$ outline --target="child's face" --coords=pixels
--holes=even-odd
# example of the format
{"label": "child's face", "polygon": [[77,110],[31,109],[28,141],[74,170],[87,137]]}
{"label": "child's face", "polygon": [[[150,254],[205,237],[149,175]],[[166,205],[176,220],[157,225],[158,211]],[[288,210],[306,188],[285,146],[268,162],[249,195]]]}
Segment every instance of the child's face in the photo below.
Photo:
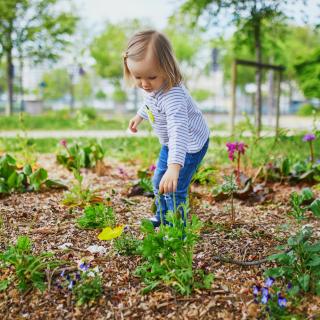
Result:
{"label": "child's face", "polygon": [[145,91],[150,93],[158,90],[163,86],[165,79],[158,67],[158,65],[153,55],[148,53],[143,60],[139,61],[134,61],[128,57],[127,62],[127,66],[137,86]]}

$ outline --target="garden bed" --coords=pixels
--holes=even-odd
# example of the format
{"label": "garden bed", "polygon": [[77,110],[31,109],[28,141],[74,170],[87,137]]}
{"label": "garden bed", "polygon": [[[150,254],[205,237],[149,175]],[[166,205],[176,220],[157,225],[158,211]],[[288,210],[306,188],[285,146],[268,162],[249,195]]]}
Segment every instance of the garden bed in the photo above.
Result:
{"label": "garden bed", "polygon": [[[216,261],[217,255],[239,260],[257,260],[274,253],[277,245],[286,243],[287,238],[297,232],[302,226],[286,214],[289,210],[288,199],[291,192],[300,188],[286,185],[273,184],[274,193],[272,201],[253,205],[235,199],[237,223],[232,227],[228,224],[229,218],[226,201],[216,203],[209,198],[207,187],[192,186],[192,191],[196,191],[197,197],[193,200],[192,212],[197,215],[204,224],[194,257],[194,267],[214,273],[215,279],[210,290],[197,289],[189,296],[181,296],[168,287],[161,287],[143,296],[140,291],[144,286],[133,273],[141,258],[137,256],[131,257],[121,256],[115,252],[111,242],[98,240],[99,230],[81,230],[76,227],[75,219],[81,215],[79,209],[70,210],[60,204],[63,196],[63,191],[49,191],[34,193],[13,194],[0,200],[0,208],[2,223],[0,238],[1,252],[20,235],[26,235],[32,239],[34,252],[51,251],[57,257],[75,265],[84,257],[93,266],[98,266],[102,273],[103,285],[103,295],[94,303],[80,307],[75,304],[70,291],[56,287],[56,275],[49,282],[49,288],[42,294],[38,289],[21,293],[12,285],[0,294],[0,311],[4,319],[163,319],[241,319],[257,317],[256,306],[253,302],[252,286],[264,282],[263,272],[271,263],[248,267]],[[83,171],[86,183],[99,190],[102,196],[106,191],[111,197],[111,204],[115,211],[117,223],[127,225],[131,233],[140,238],[140,220],[151,214],[152,199],[141,196],[127,198],[128,184],[137,178],[138,166],[108,162],[111,167],[106,176],[99,177],[89,171]],[[54,175],[49,178],[58,178],[67,182],[72,179],[72,175],[64,168],[57,165],[53,155],[41,155],[39,161],[40,165]],[[297,311],[309,319],[320,315],[320,297],[306,296],[301,303]],[[303,223],[313,227],[315,237],[319,239],[320,233],[320,220],[310,215]],[[105,254],[91,253],[86,249],[93,245],[103,246],[106,250]],[[0,280],[10,277],[13,269],[2,269],[0,273]],[[64,244],[68,244],[68,249],[62,249]],[[119,168],[125,170],[126,176]]]}

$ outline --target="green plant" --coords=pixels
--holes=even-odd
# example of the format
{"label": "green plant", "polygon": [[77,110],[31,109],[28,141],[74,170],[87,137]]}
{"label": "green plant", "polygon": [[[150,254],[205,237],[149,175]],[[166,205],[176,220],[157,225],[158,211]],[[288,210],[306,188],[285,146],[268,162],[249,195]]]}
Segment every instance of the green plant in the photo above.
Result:
{"label": "green plant", "polygon": [[121,255],[129,256],[136,255],[137,253],[137,249],[141,243],[141,240],[140,240],[136,238],[131,234],[123,231],[122,235],[114,240],[114,247],[115,251]]}
{"label": "green plant", "polygon": [[297,220],[301,220],[305,218],[304,213],[308,210],[309,206],[305,205],[307,203],[309,204],[313,199],[314,198],[314,194],[310,188],[306,188],[302,189],[300,194],[295,191],[290,194],[290,199],[292,211],[289,212],[289,216],[290,215],[294,216]]}
{"label": "green plant", "polygon": [[217,187],[213,189],[213,194],[218,195],[216,194],[222,193],[226,195],[228,197],[230,197],[230,214],[231,224],[235,224],[235,218],[234,199],[234,193],[238,190],[238,186],[236,182],[235,175],[232,173],[231,175],[227,175],[223,177],[224,180],[222,184]]}
{"label": "green plant", "polygon": [[192,183],[196,183],[202,185],[214,185],[216,182],[216,176],[215,178],[216,172],[217,170],[212,167],[208,167],[200,166],[197,169],[197,170],[192,179]]}
{"label": "green plant", "polygon": [[[286,245],[278,246],[277,249],[282,251],[282,252],[269,256],[268,259],[276,262],[278,266],[267,270],[264,275],[275,278],[281,278],[292,284],[291,292],[292,294],[300,292],[301,290],[305,292],[311,292],[320,295],[320,242],[311,243],[312,229],[307,227],[301,230],[298,234],[289,238]],[[283,250],[287,250],[284,253]]]}
{"label": "green plant", "polygon": [[297,115],[302,116],[309,116],[313,115],[313,112],[317,109],[311,104],[304,104],[300,106],[297,112]]}
{"label": "green plant", "polygon": [[144,192],[148,192],[153,193],[153,186],[151,178],[154,170],[156,168],[153,166],[151,166],[147,169],[138,171],[138,176],[139,180],[138,184],[142,189]]}
{"label": "green plant", "polygon": [[137,251],[144,257],[144,262],[136,269],[135,274],[140,277],[147,286],[143,290],[144,293],[149,292],[162,283],[168,286],[172,286],[178,293],[189,295],[194,289],[199,287],[210,288],[213,278],[213,274],[205,275],[201,269],[194,272],[192,268],[194,247],[199,237],[199,234],[202,224],[196,216],[192,216],[191,220],[186,221],[186,227],[180,213],[168,212],[166,218],[169,224],[160,224],[159,231],[155,231],[151,222],[146,220],[142,222],[141,230],[145,236]]}
{"label": "green plant", "polygon": [[115,217],[113,209],[110,207],[105,206],[103,203],[99,203],[101,204],[95,204],[85,207],[82,217],[78,218],[77,220],[77,224],[79,228],[85,229],[104,228],[108,226],[113,228],[115,225]]}
{"label": "green plant", "polygon": [[75,296],[78,305],[82,305],[88,303],[89,303],[97,299],[101,296],[103,292],[102,285],[102,281],[101,276],[96,273],[93,271],[87,271],[83,273],[82,273],[80,281],[76,282],[72,290]]}
{"label": "green plant", "polygon": [[[33,287],[37,288],[41,291],[44,291],[46,287],[45,282],[46,276],[45,271],[59,266],[61,262],[52,259],[53,255],[52,253],[42,253],[39,255],[32,255],[32,247],[31,240],[25,236],[19,236],[16,245],[10,247],[4,252],[0,254],[0,261],[9,266],[14,265],[16,277],[18,280],[18,288],[23,291]],[[6,288],[9,283],[7,279],[5,283],[1,283],[2,288]]]}
{"label": "green plant", "polygon": [[68,145],[67,140],[61,140],[60,144],[63,148],[60,149],[56,157],[58,163],[61,164],[69,170],[80,168],[90,168],[95,167],[98,161],[102,161],[104,157],[105,151],[101,144],[94,140],[89,141],[85,142],[76,142]]}
{"label": "green plant", "polygon": [[34,142],[30,139],[28,138],[27,127],[25,123],[25,116],[22,112],[19,115],[19,120],[20,128],[22,132],[22,135],[17,134],[18,143],[16,147],[18,154],[19,161],[23,167],[25,164],[35,165],[37,159],[36,157],[36,153],[34,149]]}
{"label": "green plant", "polygon": [[5,156],[0,157],[0,194],[5,193],[9,193],[13,191],[23,192],[30,191],[39,191],[41,187],[45,186],[49,188],[66,188],[66,186],[60,182],[55,180],[47,179],[48,175],[47,171],[43,168],[39,168],[33,171],[32,166],[28,164],[24,166],[22,170],[18,169],[16,161],[13,157],[8,154],[3,155]]}
{"label": "green plant", "polygon": [[62,201],[62,204],[67,205],[65,206],[73,207],[77,206],[82,207],[90,203],[96,203],[101,202],[104,200],[102,198],[98,196],[96,192],[84,187],[82,181],[83,183],[83,178],[81,174],[80,169],[73,169],[73,172],[75,180],[71,189],[68,191],[64,193],[64,197]]}

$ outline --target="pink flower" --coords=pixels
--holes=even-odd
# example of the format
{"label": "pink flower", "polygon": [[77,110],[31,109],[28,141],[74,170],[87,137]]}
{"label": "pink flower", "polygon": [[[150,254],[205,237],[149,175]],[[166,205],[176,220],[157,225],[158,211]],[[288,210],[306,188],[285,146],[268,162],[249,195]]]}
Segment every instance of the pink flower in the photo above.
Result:
{"label": "pink flower", "polygon": [[240,154],[245,154],[245,150],[248,146],[245,143],[241,142],[227,142],[226,145],[228,153],[228,156],[231,161],[234,161],[234,153],[237,152]]}
{"label": "pink flower", "polygon": [[153,163],[151,166],[150,164],[149,171],[153,171],[151,172],[155,171],[156,167]]}
{"label": "pink flower", "polygon": [[64,147],[66,148],[67,146],[67,141],[64,139],[60,141],[60,144]]}

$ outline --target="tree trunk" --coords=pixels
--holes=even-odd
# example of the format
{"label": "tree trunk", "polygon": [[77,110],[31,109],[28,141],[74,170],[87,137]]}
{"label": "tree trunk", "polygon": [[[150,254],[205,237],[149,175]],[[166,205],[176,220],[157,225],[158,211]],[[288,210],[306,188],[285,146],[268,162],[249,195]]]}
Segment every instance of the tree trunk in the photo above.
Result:
{"label": "tree trunk", "polygon": [[24,65],[23,56],[22,52],[19,52],[19,82],[20,100],[20,111],[23,112],[24,110],[24,94],[23,79],[23,75]]}
{"label": "tree trunk", "polygon": [[[256,94],[255,117],[255,124],[257,132],[257,136],[259,137],[260,135],[261,129],[261,125],[262,103],[261,85],[262,79],[262,69],[258,66],[256,70],[256,85],[257,89]],[[257,17],[257,20],[255,21],[254,28],[255,51],[256,57],[256,62],[260,64],[262,61],[261,37],[261,22],[260,17]]]}
{"label": "tree trunk", "polygon": [[6,115],[9,116],[12,114],[13,108],[13,83],[14,73],[12,59],[12,47],[9,47],[6,53],[7,57],[7,79],[8,95],[8,99],[6,107]]}

